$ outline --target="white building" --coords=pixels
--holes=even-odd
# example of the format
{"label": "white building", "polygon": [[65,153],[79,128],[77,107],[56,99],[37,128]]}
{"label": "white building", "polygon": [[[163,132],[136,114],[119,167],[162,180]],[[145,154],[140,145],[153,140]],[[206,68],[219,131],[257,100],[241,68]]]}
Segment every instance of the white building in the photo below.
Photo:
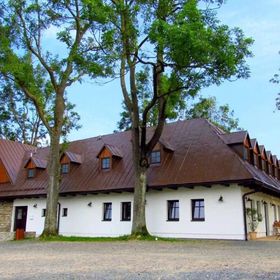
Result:
{"label": "white building", "polygon": [[[260,220],[256,230],[259,237],[273,234],[273,222],[280,219],[280,176],[279,161],[262,147],[244,131],[226,134],[205,120],[197,119],[189,121],[181,121],[166,125],[161,139],[151,156],[146,199],[146,214],[147,228],[152,235],[166,237],[189,238],[226,239],[245,240],[250,229],[249,219],[246,214],[247,208],[255,209]],[[114,134],[72,142],[61,159],[62,169],[62,179],[59,202],[58,225],[60,234],[71,236],[119,236],[129,234],[131,230],[133,199],[133,177],[130,132],[123,132]],[[36,232],[37,237],[43,230],[46,204],[47,168],[48,148],[38,149],[9,141],[0,140],[0,231],[3,236],[9,236],[17,228],[22,228],[27,232]]]}

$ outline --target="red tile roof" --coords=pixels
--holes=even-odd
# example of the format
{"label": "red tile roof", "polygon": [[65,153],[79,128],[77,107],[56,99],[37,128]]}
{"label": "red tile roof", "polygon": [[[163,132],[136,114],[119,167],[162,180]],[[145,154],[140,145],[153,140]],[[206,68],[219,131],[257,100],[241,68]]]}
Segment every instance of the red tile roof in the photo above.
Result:
{"label": "red tile roof", "polygon": [[[197,119],[167,124],[164,128],[162,138],[174,152],[165,154],[160,165],[150,167],[148,173],[148,188],[159,188],[173,186],[206,185],[220,183],[239,183],[251,181],[262,182],[266,188],[280,193],[280,182],[251,165],[239,157],[227,144],[237,141],[242,141],[248,132],[236,132],[232,136],[228,136],[204,119]],[[74,193],[84,193],[120,190],[133,190],[134,174],[131,150],[131,133],[128,131],[71,142],[67,151],[83,157],[82,164],[73,166],[69,174],[63,176],[60,189],[61,194]],[[35,178],[30,179],[26,178],[26,173],[23,167],[25,161],[28,157],[22,155],[16,164],[18,168],[18,177],[14,185],[0,184],[0,197],[10,197],[40,195],[46,194],[47,184],[47,171],[40,172]],[[114,161],[112,170],[107,171],[101,170],[97,156],[106,145],[116,155],[123,157]],[[46,161],[49,148],[42,148],[37,150],[36,157]],[[0,152],[2,146],[0,141]]]}
{"label": "red tile roof", "polygon": [[8,173],[8,174],[12,181],[12,184],[14,184],[16,180],[21,167],[23,158],[26,152],[29,151],[35,151],[36,149],[34,147],[17,142],[6,140],[0,139],[0,158],[2,161]]}

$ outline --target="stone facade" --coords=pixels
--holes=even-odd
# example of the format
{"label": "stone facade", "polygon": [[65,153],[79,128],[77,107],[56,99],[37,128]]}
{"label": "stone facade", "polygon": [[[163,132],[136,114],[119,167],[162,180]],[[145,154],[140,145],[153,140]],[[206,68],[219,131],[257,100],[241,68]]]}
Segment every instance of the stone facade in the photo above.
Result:
{"label": "stone facade", "polygon": [[0,202],[0,232],[10,232],[11,230],[12,213],[13,207],[13,202]]}
{"label": "stone facade", "polygon": [[0,241],[5,241],[14,240],[15,233],[13,232],[0,232]]}

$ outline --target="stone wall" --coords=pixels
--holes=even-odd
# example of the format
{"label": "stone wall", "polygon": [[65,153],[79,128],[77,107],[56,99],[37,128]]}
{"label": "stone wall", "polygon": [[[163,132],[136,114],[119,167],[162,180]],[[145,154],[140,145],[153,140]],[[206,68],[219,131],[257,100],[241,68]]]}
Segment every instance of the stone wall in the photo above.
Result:
{"label": "stone wall", "polygon": [[0,232],[10,232],[11,228],[12,215],[13,203],[14,202],[4,202],[0,201]]}
{"label": "stone wall", "polygon": [[15,233],[13,232],[0,232],[0,241],[7,241],[14,240]]}

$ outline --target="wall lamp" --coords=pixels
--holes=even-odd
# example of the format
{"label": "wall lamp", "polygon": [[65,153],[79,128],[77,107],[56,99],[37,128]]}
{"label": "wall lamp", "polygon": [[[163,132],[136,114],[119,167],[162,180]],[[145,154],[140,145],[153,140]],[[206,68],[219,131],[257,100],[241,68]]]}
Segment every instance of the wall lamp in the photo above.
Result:
{"label": "wall lamp", "polygon": [[222,195],[221,194],[218,200],[219,202],[223,202],[224,200]]}
{"label": "wall lamp", "polygon": [[90,207],[92,206],[92,202],[88,202],[90,203],[86,204]]}
{"label": "wall lamp", "polygon": [[37,208],[37,204],[36,203],[32,206],[35,208]]}

